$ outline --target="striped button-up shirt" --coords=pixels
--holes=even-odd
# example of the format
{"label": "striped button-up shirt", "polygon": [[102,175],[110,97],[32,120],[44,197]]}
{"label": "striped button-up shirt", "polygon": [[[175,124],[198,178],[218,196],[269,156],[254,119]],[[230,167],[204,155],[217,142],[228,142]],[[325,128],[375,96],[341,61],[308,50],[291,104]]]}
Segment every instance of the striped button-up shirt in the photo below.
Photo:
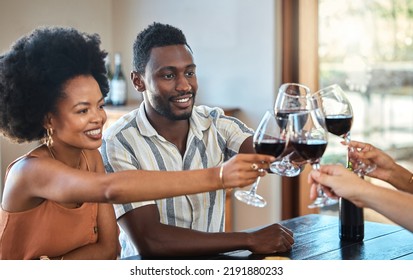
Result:
{"label": "striped button-up shirt", "polygon": [[[143,104],[139,108],[127,114],[121,118],[105,131],[101,151],[107,173],[123,170],[132,170],[136,169],[177,171],[182,170],[198,169],[218,166],[224,161],[238,153],[240,147],[246,138],[252,135],[253,131],[237,119],[229,116],[225,116],[223,110],[219,108],[212,108],[205,106],[194,106],[191,118],[186,150],[183,158],[176,146],[160,136],[148,121]],[[217,232],[224,231],[225,217],[225,190],[220,190],[192,195],[187,195],[153,201],[136,202],[114,206],[117,219],[129,211],[142,206],[156,203],[160,214],[161,222],[165,224],[207,232]],[[120,239],[122,247],[121,257],[138,254],[136,249],[132,244],[125,233],[121,231]],[[139,181],[135,185],[139,189]]]}

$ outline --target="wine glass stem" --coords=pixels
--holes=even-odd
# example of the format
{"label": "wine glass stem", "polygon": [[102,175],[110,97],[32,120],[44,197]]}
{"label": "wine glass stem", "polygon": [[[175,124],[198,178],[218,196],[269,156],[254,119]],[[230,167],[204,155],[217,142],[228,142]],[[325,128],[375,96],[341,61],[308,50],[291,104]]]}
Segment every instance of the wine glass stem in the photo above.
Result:
{"label": "wine glass stem", "polygon": [[316,162],[312,164],[311,163],[313,170],[319,170],[320,168],[320,163],[318,162]]}
{"label": "wine glass stem", "polygon": [[292,152],[288,154],[283,157],[282,160],[284,162],[289,162],[290,160],[291,155],[295,152]]}
{"label": "wine glass stem", "polygon": [[257,188],[260,181],[261,177],[259,176],[254,183],[250,190],[250,194],[253,196],[257,195],[256,194]]}
{"label": "wine glass stem", "polygon": [[[317,196],[320,197],[325,197],[325,195],[323,189],[322,189],[320,184],[318,184],[317,187]],[[311,164],[311,165],[314,171],[315,170],[319,170],[320,168],[320,164],[318,161]]]}
{"label": "wine glass stem", "polygon": [[351,136],[349,131],[348,134],[347,132],[344,136],[344,138],[346,145],[350,145],[349,144],[351,140]]}
{"label": "wine glass stem", "polygon": [[[345,143],[348,147],[349,146],[351,139],[351,137],[350,132],[346,133],[344,136]],[[349,165],[350,161],[349,152],[354,150],[352,149],[354,148],[350,148],[350,146],[347,151],[347,166]]]}

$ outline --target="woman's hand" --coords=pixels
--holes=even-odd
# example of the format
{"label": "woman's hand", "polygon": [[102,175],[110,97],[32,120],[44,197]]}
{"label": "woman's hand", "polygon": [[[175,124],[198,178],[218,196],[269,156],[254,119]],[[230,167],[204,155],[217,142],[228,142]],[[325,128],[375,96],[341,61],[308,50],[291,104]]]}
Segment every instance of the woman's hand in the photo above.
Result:
{"label": "woman's hand", "polygon": [[392,173],[395,169],[397,164],[395,163],[394,159],[384,152],[370,144],[362,142],[355,141],[351,141],[349,145],[350,149],[349,154],[350,161],[352,162],[353,166],[357,165],[357,161],[361,161],[367,164],[376,164],[376,169],[368,173],[368,176],[372,177],[389,182]]}
{"label": "woman's hand", "polygon": [[329,197],[336,198],[343,197],[351,201],[357,205],[357,206],[362,207],[361,202],[358,198],[360,197],[364,187],[368,183],[364,180],[359,177],[355,174],[344,167],[340,165],[322,165],[319,171],[314,170],[310,172],[308,178],[308,182],[311,186],[310,193],[310,199],[316,199],[317,185],[320,184],[324,191]]}

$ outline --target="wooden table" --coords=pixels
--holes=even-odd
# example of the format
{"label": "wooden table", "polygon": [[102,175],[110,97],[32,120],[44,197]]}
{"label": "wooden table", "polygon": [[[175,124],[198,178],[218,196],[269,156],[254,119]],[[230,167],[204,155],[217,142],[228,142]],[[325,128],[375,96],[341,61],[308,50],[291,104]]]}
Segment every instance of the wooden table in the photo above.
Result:
{"label": "wooden table", "polygon": [[294,260],[413,260],[413,233],[399,226],[365,221],[365,236],[363,242],[341,242],[338,236],[338,217],[315,214],[311,214],[279,222],[294,231],[295,243],[291,252],[269,256],[253,255],[248,251],[238,251],[227,253],[213,258],[216,259],[268,259],[282,257]]}
{"label": "wooden table", "polygon": [[[190,257],[187,259],[233,260],[285,259],[298,260],[413,260],[413,233],[399,226],[395,225],[372,222],[365,222],[365,236],[363,242],[341,242],[338,236],[338,217],[315,214],[310,214],[279,222],[294,231],[295,243],[291,252],[271,255],[253,255],[249,250],[240,250],[214,256],[198,257],[196,258]],[[140,255],[134,257],[126,258],[132,260],[141,259]]]}

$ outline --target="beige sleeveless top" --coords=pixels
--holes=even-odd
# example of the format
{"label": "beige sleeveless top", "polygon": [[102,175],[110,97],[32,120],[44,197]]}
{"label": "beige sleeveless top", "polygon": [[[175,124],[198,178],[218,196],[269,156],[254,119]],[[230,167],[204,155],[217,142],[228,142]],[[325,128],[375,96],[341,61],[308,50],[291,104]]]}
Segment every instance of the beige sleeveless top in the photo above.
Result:
{"label": "beige sleeveless top", "polygon": [[[97,227],[97,223],[98,203],[84,203],[78,208],[68,209],[53,201],[45,200],[43,203],[32,209],[22,212],[7,212],[0,208],[0,259],[11,259],[15,260],[28,259],[39,259],[40,256],[45,255],[52,257],[61,256],[72,250],[88,244],[96,243],[98,238]],[[14,163],[24,157],[37,157],[34,155],[27,154],[10,164],[7,170],[8,171]],[[90,170],[85,154],[82,153],[87,165],[87,170]]]}

